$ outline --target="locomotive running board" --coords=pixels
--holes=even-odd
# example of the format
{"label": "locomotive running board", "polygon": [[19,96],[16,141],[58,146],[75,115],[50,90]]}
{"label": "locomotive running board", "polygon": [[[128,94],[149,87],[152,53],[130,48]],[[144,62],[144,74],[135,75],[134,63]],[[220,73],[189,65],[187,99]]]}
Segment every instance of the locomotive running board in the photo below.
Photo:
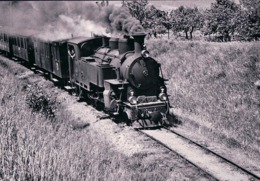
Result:
{"label": "locomotive running board", "polygon": [[44,72],[42,72],[42,71],[37,69],[36,72],[40,74],[44,74]]}
{"label": "locomotive running board", "polygon": [[51,80],[56,83],[57,82],[58,82],[60,81],[55,78],[52,78]]}
{"label": "locomotive running board", "polygon": [[67,90],[74,90],[76,88],[74,87],[69,86],[65,86],[63,87]]}

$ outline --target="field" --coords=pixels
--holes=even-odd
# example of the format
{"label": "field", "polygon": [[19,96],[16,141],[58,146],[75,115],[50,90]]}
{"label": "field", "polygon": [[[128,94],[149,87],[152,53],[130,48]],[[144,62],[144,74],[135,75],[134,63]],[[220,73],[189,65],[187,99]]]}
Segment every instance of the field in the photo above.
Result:
{"label": "field", "polygon": [[[137,154],[132,157],[128,157],[118,152],[114,151],[106,138],[97,132],[87,127],[83,129],[72,127],[70,123],[75,120],[72,116],[61,108],[58,109],[59,102],[56,102],[52,96],[45,93],[38,87],[34,85],[25,86],[24,82],[18,79],[13,74],[9,73],[6,66],[3,63],[0,67],[0,164],[0,179],[7,180],[137,180],[151,179],[164,180],[168,177],[169,172],[165,169],[160,168],[157,164],[147,162],[143,163],[144,154]],[[56,117],[53,115],[61,115]]]}
{"label": "field", "polygon": [[76,97],[70,95],[65,91],[54,86],[52,82],[47,80],[42,76],[36,74],[14,61],[8,60],[0,56],[0,166],[0,180],[168,180],[188,180],[192,179],[199,180],[209,180],[210,176],[184,160],[178,155],[170,153],[168,150],[158,146],[155,142],[142,136],[128,127],[122,127],[114,123],[111,119],[97,120],[97,116],[102,113],[95,110],[83,102],[77,102]]}
{"label": "field", "polygon": [[[74,128],[71,124],[76,118],[59,106],[60,102],[37,86],[33,85],[26,86],[25,82],[10,73],[6,64],[1,64],[0,70],[0,179],[9,180],[114,180],[166,180],[169,176],[169,171],[175,168],[162,168],[159,163],[147,162],[147,155],[137,154],[132,157],[128,157],[114,150],[108,139],[85,124],[83,129]],[[183,127],[189,123],[193,127],[193,134],[204,134],[213,142],[219,140],[223,141],[230,149],[239,148],[248,154],[259,155],[260,119],[260,90],[255,87],[254,82],[260,79],[260,42],[244,43],[237,42],[225,43],[215,43],[191,41],[155,40],[151,39],[146,42],[147,48],[156,59],[161,63],[164,76],[169,79],[168,88],[171,104],[175,109],[192,116],[195,119],[182,120]],[[176,179],[184,178],[187,170],[181,172],[177,169],[183,169],[176,165]],[[24,74],[17,70],[15,74]]]}
{"label": "field", "polygon": [[242,42],[220,43],[193,41],[152,40],[148,40],[147,45],[152,55],[156,57],[162,65],[164,76],[169,79],[168,88],[172,105],[175,109],[180,109],[188,114],[193,115],[194,119],[192,124],[198,124],[197,128],[194,132],[200,132],[203,126],[215,134],[209,138],[213,140],[217,137],[226,140],[228,146],[241,148],[246,151],[250,150],[259,153],[260,121],[260,91],[254,84],[260,77],[260,42],[254,42],[248,43]]}

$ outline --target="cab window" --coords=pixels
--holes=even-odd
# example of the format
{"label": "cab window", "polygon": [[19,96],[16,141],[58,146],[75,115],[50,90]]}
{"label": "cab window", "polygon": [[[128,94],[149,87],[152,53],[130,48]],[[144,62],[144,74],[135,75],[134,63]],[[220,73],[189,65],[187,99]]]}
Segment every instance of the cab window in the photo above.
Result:
{"label": "cab window", "polygon": [[75,47],[71,45],[68,45],[68,55],[69,55],[71,59],[75,59],[76,54]]}

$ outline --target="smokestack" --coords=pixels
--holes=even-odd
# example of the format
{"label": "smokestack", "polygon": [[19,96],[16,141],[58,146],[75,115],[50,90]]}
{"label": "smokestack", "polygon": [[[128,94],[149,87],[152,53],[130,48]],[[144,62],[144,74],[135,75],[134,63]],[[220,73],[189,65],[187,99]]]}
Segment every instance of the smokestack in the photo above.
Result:
{"label": "smokestack", "polygon": [[145,39],[146,34],[142,33],[136,33],[132,35],[134,38],[134,44],[135,54],[141,54],[141,52],[143,49],[144,41],[144,37]]}
{"label": "smokestack", "polygon": [[110,38],[109,42],[109,46],[111,50],[118,49],[118,38]]}
{"label": "smokestack", "polygon": [[122,54],[129,51],[133,51],[134,50],[134,46],[132,45],[134,45],[130,38],[127,39],[123,38],[125,39],[120,39],[118,40],[118,44],[119,54]]}
{"label": "smokestack", "polygon": [[102,47],[108,47],[109,45],[109,38],[105,36],[103,36],[102,39]]}

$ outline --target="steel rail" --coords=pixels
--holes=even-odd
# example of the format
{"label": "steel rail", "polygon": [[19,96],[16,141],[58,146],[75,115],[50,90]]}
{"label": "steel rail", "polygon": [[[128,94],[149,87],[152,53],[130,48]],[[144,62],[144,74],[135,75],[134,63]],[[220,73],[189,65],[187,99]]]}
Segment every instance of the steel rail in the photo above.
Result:
{"label": "steel rail", "polygon": [[[231,161],[217,153],[211,150],[196,142],[192,140],[185,136],[184,136],[177,132],[169,129],[169,128],[162,126],[163,127],[152,128],[155,129],[162,128],[170,132],[185,140],[189,143],[194,145],[209,153],[210,153],[215,156],[224,161],[230,165],[236,168],[245,173],[249,176],[256,179],[256,180],[260,180],[260,177],[254,173]],[[141,128],[136,128],[135,130],[147,136],[153,140],[157,142],[172,152],[176,153],[181,157],[187,161],[191,164],[204,171],[209,175],[214,178],[218,180],[215,176],[207,171],[197,164],[186,158],[178,153],[161,141],[146,133],[142,130],[146,130]]]}
{"label": "steel rail", "polygon": [[[183,156],[179,154],[172,149],[161,141],[153,137],[148,134],[147,134],[141,130],[146,130],[142,128],[135,128],[135,130],[143,134],[144,135],[145,135],[156,142],[160,144],[172,152],[176,153],[176,154],[189,163],[194,166],[200,169],[201,170],[202,170],[208,175],[216,180],[218,180],[214,175],[202,169],[200,166],[193,162],[189,160]],[[154,129],[156,129],[156,127],[151,128]],[[157,128],[159,128],[158,126]]]}
{"label": "steel rail", "polygon": [[184,139],[185,139],[191,143],[205,150],[210,153],[211,153],[216,156],[222,159],[230,164],[234,166],[251,176],[252,176],[257,179],[260,180],[260,177],[257,175],[253,173],[239,165],[224,157],[217,153],[202,145],[192,140],[185,136],[181,135],[181,134],[166,127],[162,127],[165,129],[173,133],[174,134],[175,134]]}

